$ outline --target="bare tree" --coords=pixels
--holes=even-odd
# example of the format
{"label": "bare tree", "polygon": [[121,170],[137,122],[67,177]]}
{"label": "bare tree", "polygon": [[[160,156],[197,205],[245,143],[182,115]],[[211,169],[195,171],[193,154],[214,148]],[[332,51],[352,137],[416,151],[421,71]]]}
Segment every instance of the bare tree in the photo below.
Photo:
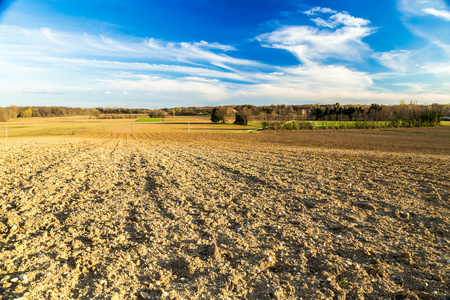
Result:
{"label": "bare tree", "polygon": [[219,118],[222,123],[226,123],[228,122],[227,119],[228,117],[232,116],[233,112],[233,109],[231,107],[227,107],[223,106],[221,107],[219,107],[217,112],[219,116]]}

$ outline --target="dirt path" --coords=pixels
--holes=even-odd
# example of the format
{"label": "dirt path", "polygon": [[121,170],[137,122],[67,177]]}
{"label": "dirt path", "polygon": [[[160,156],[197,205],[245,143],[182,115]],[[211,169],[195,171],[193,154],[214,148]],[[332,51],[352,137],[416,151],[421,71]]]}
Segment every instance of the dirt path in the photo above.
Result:
{"label": "dirt path", "polygon": [[373,149],[338,149],[302,147],[294,141],[300,136],[265,142],[266,136],[250,136],[253,142],[241,144],[235,143],[244,135],[233,135],[224,143],[216,142],[216,135],[179,136],[165,139],[139,135],[126,135],[108,139],[44,138],[22,139],[1,139],[0,145],[0,299],[198,299],[448,299],[450,287],[450,155],[423,152],[433,145],[417,146],[417,152],[400,153]]}

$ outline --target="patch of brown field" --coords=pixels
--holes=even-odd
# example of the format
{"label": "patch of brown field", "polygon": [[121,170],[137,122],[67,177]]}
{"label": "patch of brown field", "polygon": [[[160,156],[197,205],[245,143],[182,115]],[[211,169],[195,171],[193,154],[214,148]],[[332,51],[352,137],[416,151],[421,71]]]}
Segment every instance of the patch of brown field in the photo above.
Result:
{"label": "patch of brown field", "polygon": [[392,131],[325,131],[234,133],[140,133],[128,132],[71,138],[0,138],[0,299],[200,299],[448,299],[450,287],[450,173],[449,136]]}
{"label": "patch of brown field", "polygon": [[405,128],[387,129],[384,130],[388,130],[402,132],[409,132],[418,133],[431,134],[446,135],[450,135],[450,126],[438,126],[436,127],[427,127],[409,128]]}
{"label": "patch of brown field", "polygon": [[136,129],[133,134],[128,132],[120,134],[99,136],[95,135],[90,138],[113,138],[132,139],[144,141],[152,141],[166,143],[170,142],[199,144],[229,147],[233,145],[238,146],[279,147],[339,149],[404,153],[416,153],[442,155],[450,155],[450,127],[436,127],[432,128],[421,128],[415,130],[423,130],[424,134],[420,131],[404,130],[341,130],[334,131],[330,130],[278,131],[263,131],[248,133],[230,133],[226,131],[210,132],[193,132],[189,135],[186,131],[180,132],[150,131],[141,132]]}

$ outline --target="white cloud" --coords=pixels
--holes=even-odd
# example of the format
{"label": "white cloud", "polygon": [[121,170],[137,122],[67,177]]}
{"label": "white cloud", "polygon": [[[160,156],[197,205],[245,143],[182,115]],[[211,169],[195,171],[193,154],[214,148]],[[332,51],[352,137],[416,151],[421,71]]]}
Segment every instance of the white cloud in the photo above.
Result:
{"label": "white cloud", "polygon": [[450,11],[444,10],[440,10],[433,8],[426,8],[422,10],[427,14],[429,14],[439,18],[441,18],[447,21],[450,21]]}
{"label": "white cloud", "polygon": [[221,82],[217,79],[210,79],[201,77],[187,76],[182,78],[189,81],[192,81],[205,82],[212,83],[217,83]]}
{"label": "white cloud", "polygon": [[352,16],[347,13],[336,13],[329,17],[328,20],[325,20],[319,17],[319,18],[312,19],[318,26],[322,27],[335,28],[342,25],[344,26],[353,27],[359,27],[366,26],[370,24],[370,21],[361,18],[357,18]]}
{"label": "white cloud", "polygon": [[304,13],[310,16],[325,15],[332,14],[326,20],[321,17],[315,18],[311,20],[320,28],[308,26],[284,26],[270,33],[259,35],[256,39],[261,42],[263,46],[287,50],[294,54],[303,64],[316,63],[321,62],[327,59],[334,59],[350,61],[361,61],[362,56],[371,49],[370,47],[362,41],[363,38],[373,33],[374,29],[368,26],[371,21],[360,18],[354,17],[345,12],[340,12],[327,8],[316,7]]}
{"label": "white cloud", "polygon": [[371,99],[376,98],[373,94],[378,94],[372,91],[369,91],[373,85],[373,81],[368,73],[363,72],[353,71],[343,66],[335,65],[331,65],[310,64],[294,67],[286,67],[280,68],[278,74],[270,74],[270,80],[265,81],[258,84],[246,85],[241,85],[233,92],[240,98],[258,101],[263,101],[271,103],[298,103],[298,101],[315,102],[323,102],[350,101],[354,100],[360,103],[366,99],[362,95],[367,96],[372,94]]}
{"label": "white cloud", "polygon": [[209,43],[205,41],[203,41],[199,42],[193,43],[194,46],[203,47],[201,48],[208,49],[217,49],[225,51],[234,51],[237,49],[233,47],[228,45],[224,45],[217,43]]}
{"label": "white cloud", "polygon": [[[204,101],[210,100],[213,101],[219,101],[229,97],[230,94],[228,90],[227,84],[219,81],[213,81],[201,80],[198,78],[161,79],[145,78],[136,79],[133,75],[129,78],[123,76],[120,78],[102,79],[97,81],[97,86],[111,91],[130,90],[143,95],[152,95],[159,100],[166,99],[178,100],[181,99],[200,99]],[[169,105],[169,103],[164,104]]]}
{"label": "white cloud", "polygon": [[312,9],[304,12],[306,15],[311,16],[316,15],[318,13],[329,13],[333,14],[338,12],[329,8],[315,7]]}
{"label": "white cloud", "polygon": [[439,64],[431,65],[428,69],[429,72],[435,74],[440,74],[448,76],[449,73],[450,75],[450,63],[442,63],[444,64]]}
{"label": "white cloud", "polygon": [[343,27],[334,31],[324,30],[307,26],[286,26],[267,34],[260,35],[257,38],[264,46],[288,50],[294,54],[304,64],[313,61],[321,61],[330,58],[351,61],[359,61],[364,52],[370,50],[370,47],[361,40],[372,33],[373,29],[366,27]]}
{"label": "white cloud", "polygon": [[341,90],[347,90],[347,92],[360,90],[364,90],[370,87],[373,83],[370,77],[370,75],[364,72],[354,71],[339,65],[310,65],[306,66],[302,66],[293,68],[285,68],[286,73],[290,74],[292,79],[299,80],[303,82],[312,89],[319,88],[322,90],[334,91]]}

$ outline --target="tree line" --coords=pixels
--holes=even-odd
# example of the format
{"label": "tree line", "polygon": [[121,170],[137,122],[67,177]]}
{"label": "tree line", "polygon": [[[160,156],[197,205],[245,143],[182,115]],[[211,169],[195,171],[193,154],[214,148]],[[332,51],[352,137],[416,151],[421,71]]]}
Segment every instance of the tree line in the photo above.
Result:
{"label": "tree line", "polygon": [[292,124],[294,124],[294,128],[305,126],[305,128],[310,128],[312,123],[293,123],[292,121],[350,121],[359,128],[373,127],[376,121],[377,126],[389,127],[408,127],[431,126],[439,125],[442,117],[446,116],[450,116],[450,108],[448,104],[442,105],[443,104],[420,105],[412,101],[408,105],[405,101],[401,101],[399,105],[382,105],[378,104],[364,105],[341,105],[338,103],[331,105],[307,104],[309,105],[287,105],[255,106],[251,105],[231,106],[224,106],[213,109],[211,117],[212,122],[224,122],[234,114],[236,118],[235,124],[240,119],[245,118],[246,122],[248,118],[260,121],[266,124],[272,123],[279,127],[286,123],[287,128],[292,129]]}
{"label": "tree line", "polygon": [[63,107],[50,106],[50,107],[45,106],[27,107],[10,106],[4,108],[0,107],[0,121],[4,122],[5,121],[16,118],[42,117],[61,117],[66,116],[87,115],[91,115],[92,109],[81,108]]}
{"label": "tree line", "polygon": [[232,105],[216,107],[188,107],[141,109],[99,107],[95,108],[78,108],[54,106],[35,106],[24,107],[10,106],[4,108],[0,107],[0,122],[15,118],[30,117],[56,117],[82,115],[89,115],[96,118],[122,118],[146,115],[152,118],[163,118],[171,116],[210,115],[213,122],[227,122],[229,118],[236,116],[236,122],[245,123],[251,118],[256,121],[324,121],[349,121],[366,122],[389,121],[391,126],[431,126],[439,124],[441,117],[450,115],[450,109],[448,104],[419,105],[415,102],[407,103],[403,100],[397,105],[381,105],[377,104],[365,105],[340,105],[339,103],[323,105],[318,104],[288,105],[283,104],[258,106],[246,104],[242,105]]}
{"label": "tree line", "polygon": [[310,110],[310,116],[312,120],[331,121],[348,121],[369,122],[386,121],[386,126],[399,127],[408,127],[431,126],[439,125],[442,117],[450,113],[449,105],[432,104],[430,105],[418,105],[417,102],[411,102],[407,104],[403,101],[398,105],[393,105],[389,106],[385,105],[373,104],[369,106],[358,106],[352,105],[342,106],[338,103],[330,106],[323,106],[317,105]]}

